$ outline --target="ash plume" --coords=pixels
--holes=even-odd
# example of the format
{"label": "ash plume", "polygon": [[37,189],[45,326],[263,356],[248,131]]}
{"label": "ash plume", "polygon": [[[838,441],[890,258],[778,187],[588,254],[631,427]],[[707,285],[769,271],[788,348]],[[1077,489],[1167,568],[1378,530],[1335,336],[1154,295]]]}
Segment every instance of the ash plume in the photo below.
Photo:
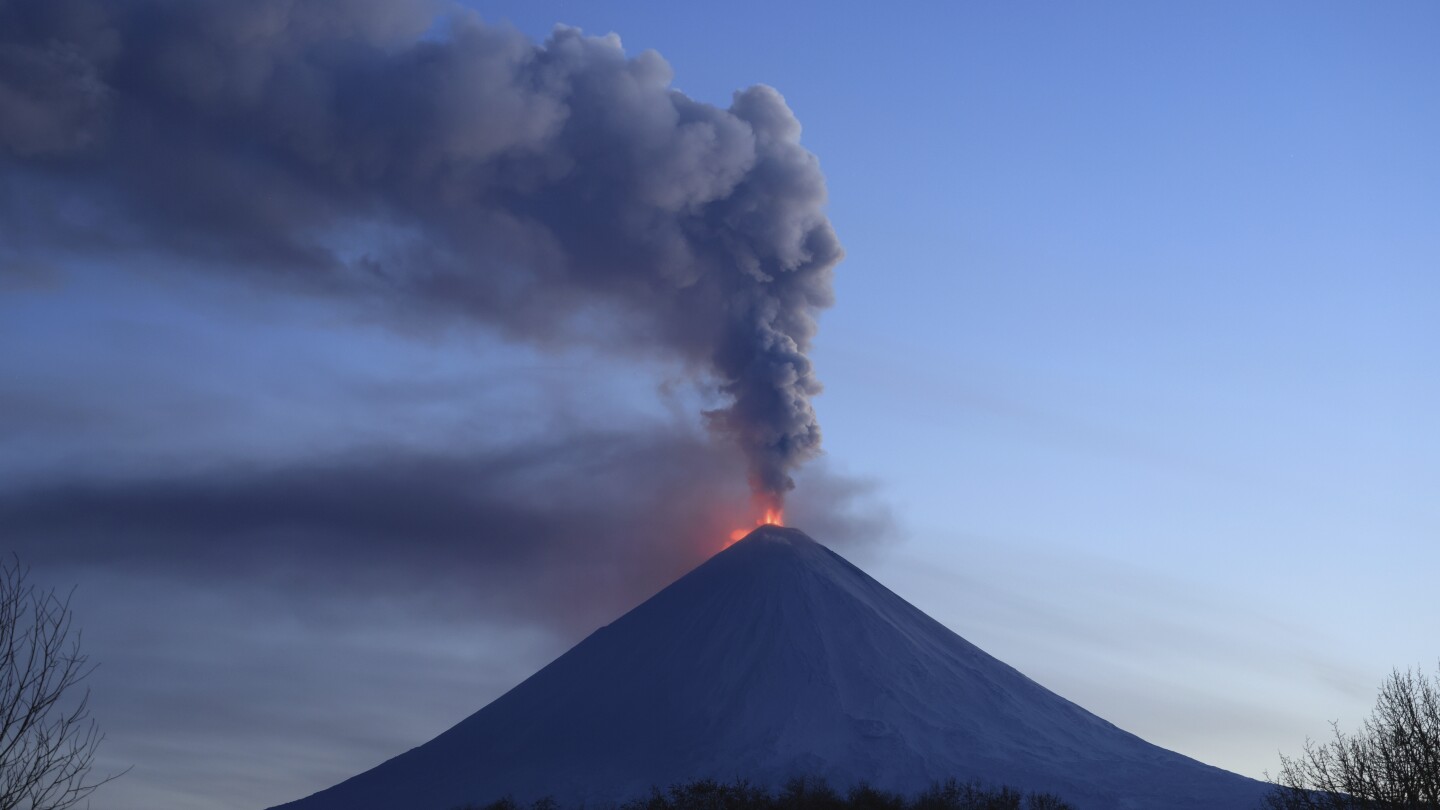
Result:
{"label": "ash plume", "polygon": [[[644,423],[605,433],[578,432],[496,448],[453,447],[443,453],[399,447],[369,447],[297,461],[216,465],[197,470],[160,469],[121,476],[71,474],[0,489],[0,533],[8,549],[43,568],[151,576],[217,589],[252,589],[282,583],[297,607],[311,599],[340,602],[384,600],[432,615],[495,616],[572,635],[633,606],[717,552],[746,496],[734,473],[734,449],[673,425]],[[794,498],[796,511],[837,547],[858,551],[896,535],[889,513],[875,508],[873,484],[836,474],[821,463],[806,470],[806,488]]]}
{"label": "ash plume", "polygon": [[793,485],[789,472],[819,451],[820,433],[810,399],[821,389],[807,357],[818,311],[832,303],[831,273],[843,252],[823,211],[826,188],[816,158],[799,144],[800,125],[777,91],[760,85],[738,92],[726,109],[699,102],[671,87],[672,68],[652,50],[628,57],[616,36],[593,37],[563,26],[538,46],[511,29],[421,0],[0,0],[0,244],[0,265],[101,256],[235,274],[309,294],[346,297],[407,323],[476,321],[538,343],[603,339],[620,351],[665,353],[710,376],[729,400],[707,422],[744,450],[755,492],[777,502]]}

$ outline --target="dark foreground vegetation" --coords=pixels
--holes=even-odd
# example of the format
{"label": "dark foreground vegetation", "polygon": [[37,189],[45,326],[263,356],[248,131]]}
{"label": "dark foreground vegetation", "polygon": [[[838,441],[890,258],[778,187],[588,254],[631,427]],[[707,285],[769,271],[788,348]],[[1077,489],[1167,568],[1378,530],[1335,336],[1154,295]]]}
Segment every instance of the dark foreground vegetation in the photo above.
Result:
{"label": "dark foreground vegetation", "polygon": [[[875,789],[862,784],[842,793],[829,786],[823,779],[795,779],[776,792],[742,781],[727,783],[705,780],[671,786],[668,790],[653,789],[651,795],[618,805],[618,810],[1074,810],[1073,806],[1049,793],[1023,793],[1007,787],[987,788],[977,783],[960,783],[954,780],[938,783],[912,797]],[[506,798],[484,805],[469,805],[455,810],[562,810],[554,800],[544,798],[527,806]]]}
{"label": "dark foreground vegetation", "polygon": [[1440,678],[1433,681],[1420,672],[1393,672],[1382,686],[1372,715],[1355,734],[1347,734],[1335,726],[1332,739],[1323,743],[1307,741],[1301,755],[1282,758],[1282,766],[1264,806],[1272,810],[1440,810]]}

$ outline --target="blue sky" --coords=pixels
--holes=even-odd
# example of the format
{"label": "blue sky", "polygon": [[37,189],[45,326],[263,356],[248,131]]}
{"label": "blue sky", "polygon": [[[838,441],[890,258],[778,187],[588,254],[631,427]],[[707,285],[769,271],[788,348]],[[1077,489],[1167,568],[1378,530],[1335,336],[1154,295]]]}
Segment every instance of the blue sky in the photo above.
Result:
{"label": "blue sky", "polygon": [[[1106,4],[600,3],[472,3],[482,16],[543,40],[556,22],[620,36],[629,55],[655,48],[674,68],[674,87],[724,108],[734,91],[760,82],[778,88],[805,128],[801,144],[819,156],[830,192],[829,215],[846,250],[812,355],[826,391],[815,401],[828,452],[818,474],[868,482],[867,505],[894,516],[882,540],[845,551],[884,583],[990,653],[1125,729],[1204,761],[1257,777],[1333,721],[1357,725],[1391,667],[1435,666],[1440,622],[1432,585],[1440,563],[1440,381],[1440,53],[1433,47],[1440,9],[1427,3]],[[0,370],[8,399],[46,417],[0,434],[0,485],[299,460],[378,445],[443,448],[463,439],[483,445],[632,420],[690,420],[712,397],[672,360],[508,343],[483,329],[394,329],[347,308],[218,279],[177,276],[132,260],[70,262],[57,279],[0,286]],[[578,639],[586,622],[530,625],[503,611],[428,615],[423,633],[378,603],[362,608],[374,635],[318,606],[300,616],[282,600],[167,580],[168,601],[143,597],[155,583],[102,571],[78,583],[87,643],[127,690],[147,677],[132,630],[159,659],[203,680],[206,665],[176,651],[219,632],[256,670],[186,694],[203,718],[228,700],[262,695],[268,707],[307,702],[307,723],[234,722],[233,746],[304,735],[257,776],[193,722],[147,736],[141,697],[129,711],[96,675],[96,710],[112,710],[106,764],[137,770],[106,790],[125,808],[164,798],[194,802],[206,783],[226,786],[205,807],[259,807],[321,788],[439,733]],[[316,687],[337,660],[374,673],[337,691]],[[77,577],[59,565],[37,573],[60,583]]]}

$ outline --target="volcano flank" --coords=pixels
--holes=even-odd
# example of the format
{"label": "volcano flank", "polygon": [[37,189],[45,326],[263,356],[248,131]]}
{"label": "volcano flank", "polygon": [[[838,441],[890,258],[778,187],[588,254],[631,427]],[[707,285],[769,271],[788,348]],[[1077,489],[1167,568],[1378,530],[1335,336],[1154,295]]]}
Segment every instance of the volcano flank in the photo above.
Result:
{"label": "volcano flank", "polygon": [[1154,746],[1063,699],[971,644],[798,530],[764,525],[593,635],[519,685],[433,740],[329,789],[282,806],[283,810],[440,810],[511,796],[523,802],[550,795],[564,807],[613,803],[644,795],[653,787],[702,778],[743,779],[774,787],[795,776],[821,776],[840,789],[861,782],[910,795],[946,777],[1053,793],[1083,809],[1186,810],[1254,807],[1266,785]]}

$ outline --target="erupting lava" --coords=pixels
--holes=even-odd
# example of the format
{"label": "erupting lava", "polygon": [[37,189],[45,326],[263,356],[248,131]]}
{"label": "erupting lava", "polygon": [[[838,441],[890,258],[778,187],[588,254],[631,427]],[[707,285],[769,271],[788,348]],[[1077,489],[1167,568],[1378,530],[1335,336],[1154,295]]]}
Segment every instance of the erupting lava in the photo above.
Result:
{"label": "erupting lava", "polygon": [[[770,506],[765,509],[762,517],[756,520],[756,527],[768,525],[783,526],[783,508],[776,506]],[[738,529],[731,532],[728,545],[738,541],[748,535],[753,529]]]}

